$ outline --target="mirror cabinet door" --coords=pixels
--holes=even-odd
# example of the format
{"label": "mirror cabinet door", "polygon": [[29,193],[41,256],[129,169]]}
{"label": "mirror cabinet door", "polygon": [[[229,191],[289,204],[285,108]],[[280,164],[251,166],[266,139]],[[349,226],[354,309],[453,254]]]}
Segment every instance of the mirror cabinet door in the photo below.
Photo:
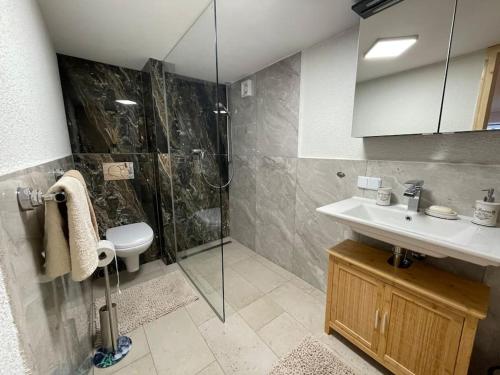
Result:
{"label": "mirror cabinet door", "polygon": [[431,133],[437,133],[443,92],[445,71],[455,0],[405,0],[373,16],[361,21],[360,26],[357,75],[352,134],[355,137]]}
{"label": "mirror cabinet door", "polygon": [[458,0],[449,61],[448,75],[443,103],[443,110],[440,128],[440,133],[500,129],[500,0]]}

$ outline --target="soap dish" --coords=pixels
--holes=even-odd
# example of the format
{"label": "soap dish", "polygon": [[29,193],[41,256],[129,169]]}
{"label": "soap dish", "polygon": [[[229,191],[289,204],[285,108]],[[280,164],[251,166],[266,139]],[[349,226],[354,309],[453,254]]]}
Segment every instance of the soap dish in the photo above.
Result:
{"label": "soap dish", "polygon": [[455,211],[450,208],[442,206],[431,206],[425,210],[425,214],[438,218],[450,220],[456,220],[458,219],[458,215]]}

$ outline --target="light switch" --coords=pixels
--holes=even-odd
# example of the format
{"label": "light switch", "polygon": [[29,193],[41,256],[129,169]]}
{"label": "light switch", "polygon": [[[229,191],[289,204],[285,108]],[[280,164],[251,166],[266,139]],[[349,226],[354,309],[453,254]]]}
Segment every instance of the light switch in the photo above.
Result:
{"label": "light switch", "polygon": [[357,184],[358,188],[372,190],[378,190],[378,189],[382,184],[382,178],[378,177],[358,176],[358,180]]}
{"label": "light switch", "polygon": [[366,188],[370,190],[378,190],[379,187],[381,187],[382,181],[380,177],[369,177],[368,180],[367,186]]}
{"label": "light switch", "polygon": [[115,163],[103,163],[102,165],[104,177],[105,181],[115,180],[134,179],[134,171],[133,162],[117,162]]}
{"label": "light switch", "polygon": [[364,176],[358,176],[358,180],[357,184],[358,188],[366,189],[368,184],[368,177]]}

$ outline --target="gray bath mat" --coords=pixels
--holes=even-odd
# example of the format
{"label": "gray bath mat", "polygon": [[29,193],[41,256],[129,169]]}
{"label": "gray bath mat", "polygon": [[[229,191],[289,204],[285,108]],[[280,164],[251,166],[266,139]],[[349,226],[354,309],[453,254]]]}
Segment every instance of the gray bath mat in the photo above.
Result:
{"label": "gray bath mat", "polygon": [[356,373],[347,365],[333,352],[313,337],[306,337],[300,344],[285,357],[277,363],[271,371],[269,375],[356,375]]}
{"label": "gray bath mat", "polygon": [[[192,302],[199,298],[180,271],[174,271],[159,277],[131,287],[122,290],[122,293],[114,292],[112,295],[112,302],[117,304],[117,309],[120,334],[126,334],[141,326]],[[105,304],[105,297],[101,297],[95,300],[96,316],[96,332],[100,331],[98,312],[99,307]]]}

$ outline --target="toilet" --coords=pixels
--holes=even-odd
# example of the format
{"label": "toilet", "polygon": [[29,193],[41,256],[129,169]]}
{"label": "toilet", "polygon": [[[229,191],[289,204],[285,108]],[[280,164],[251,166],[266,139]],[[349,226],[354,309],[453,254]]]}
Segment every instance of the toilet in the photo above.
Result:
{"label": "toilet", "polygon": [[143,222],[138,223],[129,224],[107,229],[106,234],[106,239],[110,241],[114,244],[117,256],[124,260],[128,272],[135,272],[139,270],[139,255],[146,251],[152,243],[154,238],[154,233],[151,227],[147,224]]}

